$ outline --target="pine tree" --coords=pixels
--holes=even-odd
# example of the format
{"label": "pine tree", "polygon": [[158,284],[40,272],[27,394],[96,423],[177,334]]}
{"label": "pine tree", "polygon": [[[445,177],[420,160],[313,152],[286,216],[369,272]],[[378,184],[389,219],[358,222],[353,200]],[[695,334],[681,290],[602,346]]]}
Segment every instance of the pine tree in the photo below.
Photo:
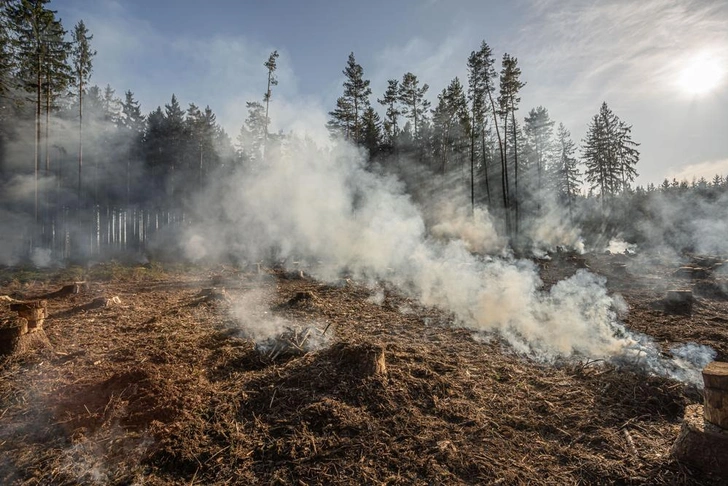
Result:
{"label": "pine tree", "polygon": [[557,156],[555,160],[554,174],[557,193],[560,199],[566,202],[571,216],[572,213],[573,201],[579,193],[579,186],[581,183],[581,176],[578,166],[578,161],[575,156],[576,148],[575,144],[571,139],[570,133],[561,122],[557,128],[556,143]]}
{"label": "pine tree", "polygon": [[71,43],[64,40],[66,32],[60,27],[60,23],[47,34],[46,41],[47,56],[45,56],[43,68],[45,108],[45,173],[48,178],[50,171],[50,152],[49,148],[50,132],[50,115],[53,110],[57,110],[57,100],[65,96],[69,85],[73,80],[71,68],[67,63]]}
{"label": "pine tree", "polygon": [[[489,112],[492,119],[501,162],[501,178],[503,207],[505,212],[506,228],[510,232],[510,215],[508,210],[510,203],[509,186],[507,176],[507,168],[504,137],[499,126],[499,111],[494,100],[495,85],[497,77],[492,50],[485,41],[482,41],[479,51],[473,51],[469,59],[469,70],[473,84],[471,88],[471,97],[475,97],[477,93],[484,98],[483,102],[485,106],[484,113]],[[480,123],[481,133],[481,151],[486,178],[486,188],[489,195],[490,191],[487,178],[485,116]]]}
{"label": "pine tree", "polygon": [[[502,64],[502,68],[500,78],[500,91],[499,100],[500,114],[503,118],[504,125],[504,137],[507,143],[507,129],[508,117],[510,114],[512,135],[511,142],[513,146],[514,174],[514,196],[515,222],[515,236],[518,236],[520,207],[518,190],[519,184],[518,141],[517,128],[515,116],[520,100],[519,94],[520,90],[526,84],[520,81],[521,71],[517,64],[517,59],[507,53],[503,55]],[[508,185],[508,169],[505,157],[504,162],[503,170],[505,174],[505,184]]]}
{"label": "pine tree", "polygon": [[15,67],[15,61],[12,50],[9,22],[8,10],[8,3],[4,0],[0,0],[0,100],[9,94],[12,87],[12,74]]}
{"label": "pine tree", "polygon": [[380,149],[381,141],[381,121],[379,115],[370,105],[364,112],[362,118],[362,144],[368,151],[370,160],[376,157]]}
{"label": "pine tree", "polygon": [[33,94],[32,99],[35,106],[34,181],[35,203],[35,219],[38,223],[38,182],[40,159],[41,125],[41,115],[44,97],[44,81],[50,74],[51,67],[63,61],[55,57],[61,55],[66,56],[66,50],[56,45],[62,41],[65,34],[60,20],[55,17],[56,12],[45,7],[49,0],[21,0],[16,2],[8,4],[6,11],[10,25],[14,30],[12,41],[17,60],[18,74],[21,88]]}
{"label": "pine tree", "polygon": [[83,147],[83,106],[84,86],[88,84],[92,71],[92,59],[95,55],[97,51],[91,49],[90,42],[93,38],[93,35],[89,34],[82,19],[76,25],[72,34],[73,44],[71,53],[74,79],[78,95],[79,133],[78,160],[78,200],[80,206],[82,187]]}
{"label": "pine tree", "polygon": [[248,115],[238,137],[238,148],[241,160],[245,163],[250,171],[260,170],[263,160],[263,148],[265,141],[265,125],[266,119],[263,105],[258,102],[247,102]]}
{"label": "pine tree", "polygon": [[165,151],[168,155],[166,161],[170,175],[174,180],[175,174],[180,168],[180,161],[182,160],[183,142],[186,134],[185,125],[185,115],[174,93],[169,104],[165,104],[164,115],[164,131]]}
{"label": "pine tree", "polygon": [[441,173],[445,175],[448,165],[448,156],[452,155],[454,162],[462,164],[467,146],[468,137],[470,133],[470,118],[463,88],[457,76],[451,82],[447,88],[438,96],[439,103],[434,112],[433,119],[436,142],[436,151],[439,155],[441,160]]}
{"label": "pine tree", "polygon": [[[15,60],[13,55],[5,0],[0,0],[0,154],[4,153],[5,146],[12,128],[10,121],[12,114],[13,103],[11,98],[14,84],[13,72],[15,68]],[[0,156],[0,178],[3,174],[4,170],[4,160]]]}
{"label": "pine tree", "polygon": [[398,134],[398,117],[402,114],[398,106],[399,100],[399,81],[396,79],[390,79],[388,82],[388,86],[382,98],[377,100],[381,104],[386,107],[386,118],[384,124],[384,131],[387,138],[386,143],[393,148]]}
{"label": "pine tree", "polygon": [[399,86],[399,100],[402,106],[401,112],[405,117],[410,119],[413,125],[413,135],[415,142],[419,142],[421,138],[421,130],[425,122],[426,115],[430,108],[430,102],[424,97],[430,87],[426,84],[419,88],[419,81],[415,75],[410,72],[404,74],[401,84]]}
{"label": "pine tree", "polygon": [[147,116],[147,121],[142,145],[143,149],[145,162],[150,169],[156,186],[156,193],[161,195],[166,175],[166,168],[164,162],[165,155],[164,126],[164,112],[159,106]]}
{"label": "pine tree", "polygon": [[353,107],[347,99],[344,96],[337,98],[336,107],[333,111],[329,112],[330,119],[327,123],[327,127],[332,137],[342,137],[346,140],[350,139],[353,135],[354,125],[355,123]]}
{"label": "pine tree", "polygon": [[145,126],[145,118],[141,111],[140,105],[134,98],[133,92],[127,89],[124,100],[121,104],[121,115],[118,120],[117,123],[125,135],[126,141],[128,148],[126,160],[126,201],[127,207],[131,202],[131,168],[132,160],[138,159],[141,155],[140,148]]}
{"label": "pine tree", "polygon": [[369,95],[371,94],[370,81],[363,78],[363,68],[355,60],[353,51],[349,56],[346,68],[342,71],[346,78],[344,85],[344,96],[348,101],[353,110],[353,121],[354,119],[353,134],[356,143],[362,143],[361,132],[362,122],[361,115],[369,106]]}
{"label": "pine tree", "polygon": [[209,106],[201,111],[193,102],[188,110],[185,122],[187,129],[190,160],[188,168],[192,173],[196,173],[196,177],[198,182],[198,187],[202,187],[203,182],[210,169],[218,165],[219,158],[215,146],[215,138],[218,128],[215,115]]}
{"label": "pine tree", "polygon": [[481,164],[484,175],[486,194],[488,205],[491,204],[490,186],[486,155],[486,127],[487,79],[491,75],[488,71],[483,46],[480,50],[471,52],[467,62],[468,74],[468,98],[470,102],[472,120],[470,138],[471,191],[471,211],[474,212],[475,198],[475,180],[476,138],[480,141]]}
{"label": "pine tree", "polygon": [[550,157],[553,142],[552,135],[554,122],[550,118],[546,108],[540,106],[531,110],[525,120],[524,128],[528,150],[528,164],[536,167],[537,179],[536,191],[540,199],[543,186],[543,180],[547,162]]}

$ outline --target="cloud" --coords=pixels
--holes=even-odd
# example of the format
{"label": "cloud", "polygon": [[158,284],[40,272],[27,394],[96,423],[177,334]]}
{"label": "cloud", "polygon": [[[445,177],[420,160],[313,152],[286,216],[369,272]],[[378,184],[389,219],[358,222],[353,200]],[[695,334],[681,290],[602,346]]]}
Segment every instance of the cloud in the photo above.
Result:
{"label": "cloud", "polygon": [[667,178],[671,180],[674,178],[679,181],[684,180],[690,181],[699,179],[703,176],[707,181],[711,181],[716,174],[723,176],[728,175],[728,158],[719,160],[707,161],[702,162],[685,166],[673,172],[667,174]]}
{"label": "cloud", "polygon": [[270,109],[273,130],[304,132],[300,120],[323,121],[321,131],[311,135],[316,139],[322,139],[326,112],[314,97],[300,95],[297,75],[293,72],[291,59],[285,48],[262,42],[238,35],[217,34],[201,37],[182,32],[177,36],[162,35],[146,20],[136,17],[121,3],[110,1],[96,3],[94,10],[83,13],[85,23],[94,36],[92,46],[100,53],[94,60],[94,73],[90,82],[102,85],[111,84],[119,94],[128,89],[132,90],[146,113],[168,102],[174,92],[184,108],[193,102],[203,107],[208,104],[216,114],[219,122],[234,139],[247,116],[246,101],[262,101],[267,85],[267,71],[263,64],[273,50],[279,50],[276,75],[280,84],[274,86]]}
{"label": "cloud", "polygon": [[725,28],[728,17],[728,4],[721,0],[692,0],[677,2],[661,0],[646,0],[639,2],[616,0],[593,2],[542,0],[531,0],[531,17],[521,30],[519,42],[528,49],[530,62],[536,67],[541,78],[567,83],[569,92],[579,94],[597,92],[603,97],[613,93],[623,96],[654,96],[674,92],[674,77],[691,57],[704,50],[710,50],[722,59],[728,60],[728,32]]}

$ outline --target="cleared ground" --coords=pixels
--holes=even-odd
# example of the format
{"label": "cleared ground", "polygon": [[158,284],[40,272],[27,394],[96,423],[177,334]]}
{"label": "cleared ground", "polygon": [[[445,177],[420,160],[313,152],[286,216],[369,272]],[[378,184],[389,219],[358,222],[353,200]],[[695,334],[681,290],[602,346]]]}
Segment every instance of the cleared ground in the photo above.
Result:
{"label": "cleared ground", "polygon": [[[252,267],[243,271],[225,267],[172,273],[149,267],[127,268],[108,264],[86,271],[90,287],[83,293],[48,299],[49,317],[43,325],[52,347],[4,359],[0,364],[0,484],[580,484],[726,484],[672,460],[668,452],[679,431],[685,405],[702,401],[698,390],[680,383],[597,362],[567,363],[548,367],[517,356],[497,340],[486,341],[454,325],[450,314],[423,306],[386,287],[375,289],[345,278],[331,286],[295,274]],[[651,335],[666,350],[674,344],[693,342],[714,346],[720,360],[728,360],[728,306],[717,261],[698,259],[682,262],[707,271],[675,274],[681,264],[654,257],[556,255],[539,263],[546,287],[584,267],[608,277],[610,291],[620,293],[632,308],[625,321],[630,329]],[[325,343],[320,350],[299,352],[294,346],[262,349],[246,337],[240,320],[296,329],[297,324]],[[0,293],[16,299],[40,298],[81,276],[70,272],[35,274],[5,268]],[[666,310],[662,301],[668,289],[695,289],[696,298],[691,315]],[[120,303],[90,310],[87,304],[99,296],[118,296]],[[366,360],[383,350],[387,372],[371,371]],[[247,315],[237,301],[250,302],[253,295],[258,310]],[[200,292],[213,286],[226,288],[226,295]],[[10,311],[0,303],[0,315]]]}

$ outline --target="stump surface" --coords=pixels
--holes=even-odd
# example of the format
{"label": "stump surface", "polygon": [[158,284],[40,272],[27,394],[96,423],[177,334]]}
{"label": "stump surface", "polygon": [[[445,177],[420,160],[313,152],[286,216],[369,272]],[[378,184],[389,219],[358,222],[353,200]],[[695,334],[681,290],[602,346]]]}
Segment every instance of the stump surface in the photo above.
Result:
{"label": "stump surface", "polygon": [[705,419],[711,423],[716,425],[728,431],[728,363],[722,362],[712,362],[703,371],[703,377],[705,385],[704,395],[705,397]]}

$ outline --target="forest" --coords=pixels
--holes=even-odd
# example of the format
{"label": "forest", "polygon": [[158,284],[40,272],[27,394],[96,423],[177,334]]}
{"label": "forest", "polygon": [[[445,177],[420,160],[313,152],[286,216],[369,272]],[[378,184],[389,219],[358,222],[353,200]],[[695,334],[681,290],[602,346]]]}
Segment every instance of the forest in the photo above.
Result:
{"label": "forest", "polygon": [[[191,220],[195,197],[211,183],[235,172],[252,176],[299,141],[295,133],[270,133],[270,105],[275,106],[277,51],[261,62],[261,99],[248,101],[238,134],[230,135],[217,123],[213,109],[191,101],[185,106],[173,93],[169,101],[146,112],[128,86],[120,96],[114,87],[92,85],[94,57],[93,36],[82,20],[72,27],[64,25],[48,2],[6,1],[0,11],[0,83],[0,219],[4,228],[0,256],[4,263],[65,261],[145,252],[160,227]],[[404,190],[428,215],[445,199],[463,213],[485,212],[511,247],[520,252],[579,246],[601,249],[615,238],[642,246],[715,251],[722,249],[724,227],[708,228],[712,215],[725,208],[726,179],[719,173],[712,180],[666,181],[659,185],[633,186],[639,167],[639,143],[632,139],[631,126],[598,99],[584,140],[574,141],[567,127],[551,118],[546,107],[521,107],[519,92],[536,73],[521,73],[517,59],[505,52],[500,59],[485,41],[462,60],[467,64],[467,80],[454,79],[438,93],[433,108],[430,87],[411,72],[390,79],[385,93],[373,94],[363,70],[351,52],[343,70],[343,92],[328,115],[332,142],[356,146],[369,171],[396,176],[404,185]],[[544,227],[569,229],[544,231]]]}

